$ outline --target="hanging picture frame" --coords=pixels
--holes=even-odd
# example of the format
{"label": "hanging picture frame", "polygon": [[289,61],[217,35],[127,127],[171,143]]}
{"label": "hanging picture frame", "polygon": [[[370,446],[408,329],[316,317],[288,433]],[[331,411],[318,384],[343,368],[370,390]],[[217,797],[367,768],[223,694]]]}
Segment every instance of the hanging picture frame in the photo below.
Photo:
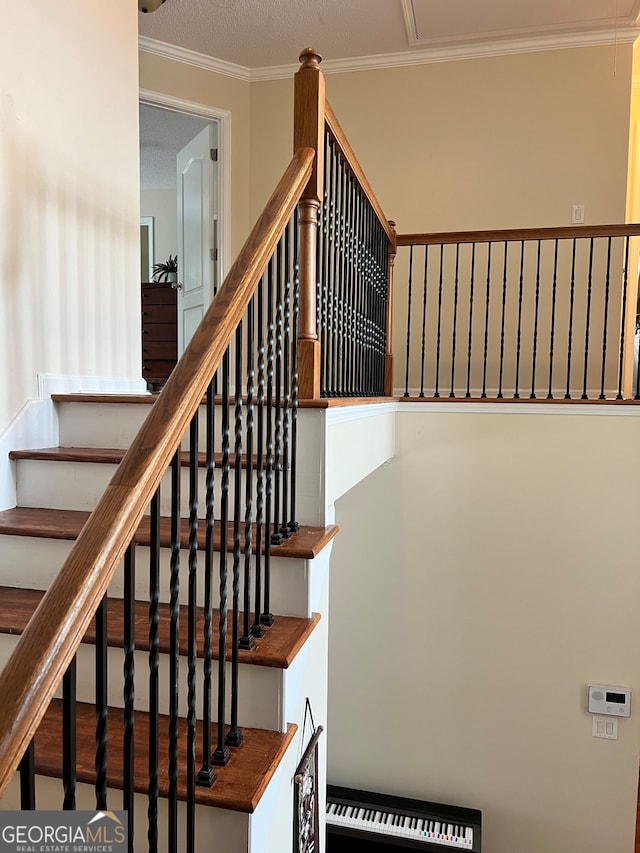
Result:
{"label": "hanging picture frame", "polygon": [[307,697],[302,735],[302,743],[304,743],[307,718],[309,716],[312,732],[311,737],[305,749],[294,776],[294,840],[293,849],[294,853],[319,853],[319,823],[318,756],[318,740],[324,728],[320,725],[316,728],[313,719],[310,702]]}

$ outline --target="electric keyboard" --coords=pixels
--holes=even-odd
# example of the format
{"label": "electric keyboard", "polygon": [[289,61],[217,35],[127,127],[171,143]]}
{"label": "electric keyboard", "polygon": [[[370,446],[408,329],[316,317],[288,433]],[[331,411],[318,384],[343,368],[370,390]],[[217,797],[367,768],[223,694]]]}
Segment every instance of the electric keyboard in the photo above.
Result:
{"label": "electric keyboard", "polygon": [[334,849],[344,849],[331,842],[332,836],[348,836],[354,839],[377,843],[376,850],[384,850],[387,846],[428,851],[467,851],[471,853],[481,853],[481,812],[477,810],[410,799],[372,792],[329,785],[327,789],[327,809],[326,818],[329,853]]}

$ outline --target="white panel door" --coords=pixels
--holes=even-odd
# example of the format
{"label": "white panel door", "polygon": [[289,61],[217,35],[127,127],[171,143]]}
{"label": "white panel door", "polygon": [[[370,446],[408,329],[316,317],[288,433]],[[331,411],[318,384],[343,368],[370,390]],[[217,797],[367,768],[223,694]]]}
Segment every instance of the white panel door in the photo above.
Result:
{"label": "white panel door", "polygon": [[193,138],[177,155],[178,252],[179,271],[178,310],[178,355],[181,355],[200,321],[216,289],[215,273],[216,263],[216,203],[217,197],[216,126],[210,125]]}

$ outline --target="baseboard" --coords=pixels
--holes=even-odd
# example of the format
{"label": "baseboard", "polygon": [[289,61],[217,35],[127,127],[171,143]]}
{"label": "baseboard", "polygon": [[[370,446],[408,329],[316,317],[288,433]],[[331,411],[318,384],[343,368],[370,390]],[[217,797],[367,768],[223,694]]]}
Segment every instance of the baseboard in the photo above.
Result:
{"label": "baseboard", "polygon": [[86,393],[139,394],[147,391],[146,382],[141,378],[90,376],[81,376],[47,373],[40,373],[38,377],[38,393],[39,399],[48,399],[53,394]]}

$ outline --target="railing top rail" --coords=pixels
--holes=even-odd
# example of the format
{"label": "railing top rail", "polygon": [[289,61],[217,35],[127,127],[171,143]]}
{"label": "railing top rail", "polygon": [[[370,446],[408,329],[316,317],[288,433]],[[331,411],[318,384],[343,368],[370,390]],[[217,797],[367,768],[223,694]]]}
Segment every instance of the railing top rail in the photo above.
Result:
{"label": "railing top rail", "polygon": [[313,151],[305,148],[296,152],[190,342],[66,560],[37,609],[0,676],[0,796],[4,792],[86,630],[129,543],[133,540],[142,516],[186,430],[227,347],[285,227],[311,175]]}
{"label": "railing top rail", "polygon": [[390,242],[395,246],[395,233],[383,211],[363,170],[359,163],[355,154],[328,101],[325,100],[325,122],[335,139],[345,159],[375,212]]}
{"label": "railing top rail", "polygon": [[454,244],[459,243],[481,243],[559,239],[573,239],[597,237],[611,237],[640,236],[640,224],[623,224],[621,225],[597,225],[571,226],[552,228],[538,228],[457,232],[418,233],[412,234],[397,234],[397,246]]}

